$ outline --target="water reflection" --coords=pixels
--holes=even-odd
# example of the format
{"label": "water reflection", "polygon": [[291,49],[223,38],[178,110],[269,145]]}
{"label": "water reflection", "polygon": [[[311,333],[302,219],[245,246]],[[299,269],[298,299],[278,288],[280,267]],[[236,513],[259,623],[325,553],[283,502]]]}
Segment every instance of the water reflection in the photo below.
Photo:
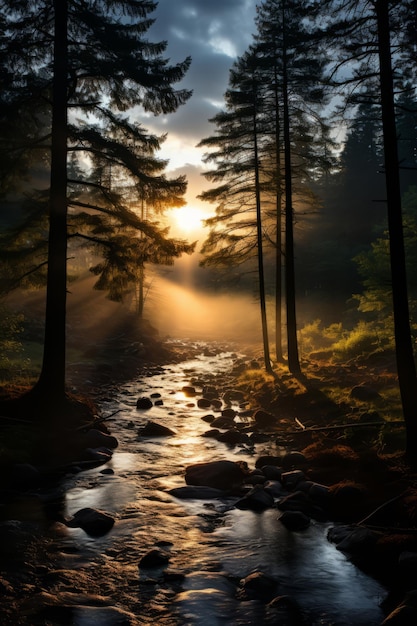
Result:
{"label": "water reflection", "polygon": [[[119,580],[119,593],[123,594],[123,584],[139,584],[136,568],[129,569],[129,582],[123,582],[123,569],[138,562],[139,556],[162,540],[171,541],[170,567],[186,575],[182,587],[174,590],[164,585],[155,587],[151,600],[146,599],[149,619],[144,615],[142,624],[214,626],[218,624],[246,625],[277,624],[264,605],[251,601],[237,601],[236,586],[229,577],[239,580],[258,569],[277,580],[280,593],[294,596],[308,617],[310,625],[373,626],[381,623],[383,615],[379,605],[385,594],[380,585],[357,570],[326,538],[326,524],[313,523],[308,530],[299,533],[289,532],[279,521],[279,511],[274,509],[258,514],[233,508],[233,500],[216,501],[178,500],[168,494],[169,489],[184,485],[185,468],[192,463],[222,459],[245,459],[252,467],[255,461],[244,448],[229,448],[215,440],[200,437],[209,426],[200,418],[208,412],[197,407],[195,398],[188,397],[180,390],[196,375],[203,380],[216,372],[227,371],[233,360],[231,352],[216,356],[201,357],[162,369],[162,373],[126,384],[105,411],[123,410],[112,420],[111,429],[121,442],[108,466],[114,471],[114,475],[102,475],[100,467],[70,479],[66,500],[67,513],[71,515],[83,507],[99,508],[115,514],[117,524],[105,538],[92,541],[79,529],[70,529],[69,534],[81,549],[100,558],[111,558],[111,571],[108,575]],[[149,420],[157,421],[178,433],[170,438],[138,438],[138,429]],[[142,412],[136,409],[136,397],[160,393],[163,404]],[[140,594],[133,602],[142,615],[144,607]],[[265,448],[257,447],[257,455],[266,452]]]}
{"label": "water reflection", "polygon": [[222,563],[225,569],[233,575],[242,578],[254,571],[260,570],[276,579],[279,583],[281,595],[288,594],[297,598],[300,605],[313,619],[316,614],[325,614],[327,622],[311,622],[316,623],[370,626],[380,624],[383,619],[383,613],[378,607],[386,593],[379,583],[370,579],[347,561],[343,554],[335,549],[326,539],[328,525],[320,523],[313,524],[305,531],[297,533],[288,531],[278,520],[280,514],[275,510],[268,510],[261,514],[233,509],[226,513],[226,526],[215,531],[214,536],[217,548],[222,557]]}

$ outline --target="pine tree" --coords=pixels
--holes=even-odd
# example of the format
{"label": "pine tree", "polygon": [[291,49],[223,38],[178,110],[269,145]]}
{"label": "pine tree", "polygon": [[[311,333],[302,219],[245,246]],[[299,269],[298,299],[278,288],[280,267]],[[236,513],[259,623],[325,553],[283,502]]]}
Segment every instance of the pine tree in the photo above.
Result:
{"label": "pine tree", "polygon": [[[190,92],[172,87],[185,75],[191,59],[171,66],[163,56],[167,42],[151,43],[144,37],[152,22],[149,16],[156,6],[154,2],[133,0],[100,1],[68,0],[23,0],[17,3],[9,1],[3,3],[0,16],[5,24],[5,37],[1,44],[7,53],[8,94],[2,100],[6,103],[18,102],[43,103],[48,131],[42,147],[50,146],[50,190],[47,198],[49,223],[48,261],[44,356],[41,374],[32,394],[41,399],[45,410],[65,401],[65,333],[67,278],[67,241],[78,235],[107,251],[120,251],[127,238],[116,238],[124,228],[143,233],[169,255],[177,255],[188,248],[184,243],[167,240],[163,232],[149,221],[143,220],[103,183],[86,178],[82,180],[68,178],[68,162],[70,153],[88,162],[96,169],[101,165],[113,165],[121,170],[129,182],[138,189],[146,188],[149,201],[174,206],[181,204],[186,183],[183,177],[170,180],[163,173],[166,163],[154,157],[162,139],[148,134],[133,118],[132,111],[135,105],[155,114],[173,112],[189,98]],[[32,147],[26,142],[27,152]]]}
{"label": "pine tree", "polygon": [[218,114],[211,120],[217,127],[216,134],[201,141],[200,146],[218,149],[206,154],[205,161],[214,163],[216,168],[205,173],[206,178],[212,182],[221,182],[221,184],[199,195],[204,200],[217,203],[216,215],[205,222],[210,228],[210,233],[201,250],[205,258],[203,262],[207,265],[240,265],[255,255],[257,260],[257,273],[265,367],[267,371],[271,371],[266,308],[261,201],[262,185],[260,167],[260,147],[262,111],[260,85],[257,76],[258,65],[254,53],[250,50],[235,62],[230,72],[229,87],[225,95],[227,110]]}
{"label": "pine tree", "polygon": [[[330,161],[323,146],[327,142],[330,146],[329,131],[320,114],[320,107],[325,95],[322,86],[323,70],[327,57],[316,43],[314,21],[316,10],[314,4],[289,0],[266,0],[257,8],[255,41],[262,61],[263,77],[270,138],[275,148],[275,158],[271,164],[271,177],[275,182],[276,206],[276,249],[283,253],[285,272],[285,292],[288,364],[292,373],[300,373],[298,350],[296,312],[296,285],[294,247],[294,231],[295,211],[304,212],[307,207],[311,210],[318,205],[311,191],[311,182],[322,171],[330,166]],[[280,361],[282,353],[281,336],[281,254],[276,255],[276,354]],[[315,55],[305,53],[315,41]],[[284,226],[281,225],[281,206],[284,210]],[[281,241],[281,229],[284,233],[284,246]]]}
{"label": "pine tree", "polygon": [[[343,2],[332,2],[334,10],[334,21],[329,29],[333,37],[334,45],[338,45],[341,53],[334,70],[335,75],[342,68],[351,68],[351,74],[340,79],[340,85],[350,85],[347,102],[351,100],[352,88],[362,84],[370,79],[377,80],[379,102],[381,114],[390,256],[392,299],[398,379],[407,434],[406,454],[415,463],[417,456],[417,377],[411,336],[401,198],[400,168],[396,119],[396,89],[403,87],[405,81],[415,75],[416,65],[414,56],[410,53],[415,43],[415,36],[411,35],[413,20],[415,25],[415,10],[411,10],[412,2],[391,2],[387,0],[364,0],[359,3],[347,0]],[[399,76],[394,70],[394,63],[398,63],[405,71]]]}

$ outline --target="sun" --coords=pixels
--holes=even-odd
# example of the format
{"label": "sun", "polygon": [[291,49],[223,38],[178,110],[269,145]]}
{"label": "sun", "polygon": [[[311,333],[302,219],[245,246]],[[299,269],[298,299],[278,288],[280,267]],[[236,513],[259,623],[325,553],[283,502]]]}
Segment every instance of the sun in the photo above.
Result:
{"label": "sun", "polygon": [[185,206],[174,210],[172,216],[176,226],[178,230],[189,233],[195,231],[200,230],[203,226],[202,222],[206,216],[201,209],[195,207],[189,206]]}

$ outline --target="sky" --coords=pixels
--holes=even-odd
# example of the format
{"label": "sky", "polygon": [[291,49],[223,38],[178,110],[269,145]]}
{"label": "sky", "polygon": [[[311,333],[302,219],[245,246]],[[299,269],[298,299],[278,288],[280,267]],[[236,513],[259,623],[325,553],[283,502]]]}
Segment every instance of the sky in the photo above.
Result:
{"label": "sky", "polygon": [[156,21],[147,34],[150,41],[167,41],[168,45],[164,56],[169,58],[172,64],[183,61],[189,55],[192,59],[191,66],[182,82],[175,87],[191,89],[193,94],[186,104],[180,107],[176,113],[166,116],[148,117],[142,121],[148,131],[168,135],[159,156],[169,160],[167,171],[170,175],[186,174],[189,184],[187,195],[187,204],[211,212],[213,207],[196,199],[197,194],[210,185],[201,174],[203,166],[201,159],[204,151],[195,147],[202,139],[213,134],[215,126],[208,121],[224,106],[223,95],[228,85],[229,72],[235,59],[245,51],[252,41],[252,35],[255,31],[254,20],[258,0],[159,0],[157,8],[150,16]]}

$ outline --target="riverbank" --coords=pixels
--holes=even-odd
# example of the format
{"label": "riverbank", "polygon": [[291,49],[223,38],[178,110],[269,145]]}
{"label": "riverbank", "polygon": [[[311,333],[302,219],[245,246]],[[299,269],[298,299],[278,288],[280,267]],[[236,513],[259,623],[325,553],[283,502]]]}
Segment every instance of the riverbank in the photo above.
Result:
{"label": "riverbank", "polygon": [[[215,388],[220,404],[213,412],[214,417],[227,408],[227,395],[232,390],[243,395],[235,409],[240,416],[217,428],[207,423],[207,430],[217,430],[223,440],[212,432],[210,438],[199,439],[202,451],[208,446],[212,456],[246,454],[254,476],[260,475],[260,455],[253,457],[254,450],[274,450],[267,463],[279,468],[283,461],[283,453],[296,450],[299,455],[286,470],[302,472],[306,483],[320,484],[332,491],[332,511],[327,510],[329,517],[345,528],[345,535],[332,537],[335,543],[344,540],[343,554],[387,585],[386,613],[393,607],[407,588],[412,589],[415,579],[411,554],[415,553],[414,532],[415,519],[413,493],[414,478],[399,450],[386,453],[378,445],[380,429],[378,425],[367,426],[362,417],[376,400],[364,400],[361,411],[340,406],[316,388],[290,376],[285,371],[277,378],[265,376],[256,350],[242,358],[229,346],[230,369],[223,371],[225,346],[212,346],[201,343],[173,342],[173,352],[178,351],[172,362],[191,361],[179,377],[175,368],[154,361],[142,367],[139,388],[133,375],[128,389],[117,377],[104,382],[82,376],[73,380],[80,390],[87,386],[103,418],[121,409],[122,413],[100,422],[103,430],[117,436],[119,445],[113,456],[97,461],[97,469],[74,473],[74,482],[87,494],[103,481],[109,481],[110,492],[123,510],[123,482],[115,482],[118,476],[139,473],[142,484],[152,467],[146,463],[134,470],[118,466],[116,461],[133,450],[146,460],[150,452],[166,455],[161,445],[150,442],[137,443],[137,427],[146,423],[148,414],[137,410],[135,404],[147,385],[162,397],[152,399],[151,415],[171,423],[167,410],[169,393],[182,393],[178,386],[183,378],[198,390],[195,396],[181,399],[180,406],[170,409],[180,417],[181,428],[185,428],[189,414],[196,412],[199,424],[206,414],[197,401],[207,395],[202,386]],[[102,596],[103,589],[112,584],[112,596],[120,599],[110,602],[114,618],[133,623],[118,607],[141,607],[148,602],[152,608],[146,619],[156,622],[158,586],[174,597],[182,593],[184,577],[188,570],[183,562],[164,579],[147,577],[140,583],[133,575],[131,561],[138,561],[138,550],[149,544],[149,536],[162,540],[167,519],[141,535],[139,544],[131,545],[127,554],[122,547],[109,547],[102,538],[94,543],[99,546],[98,562],[92,567],[58,572],[62,558],[62,537],[69,531],[84,545],[83,530],[68,531],[56,515],[63,515],[64,500],[51,492],[42,502],[35,488],[23,491],[20,501],[20,522],[2,533],[2,545],[11,560],[11,568],[1,581],[10,612],[10,624],[46,624],[51,617],[60,625],[76,600],[82,606],[109,603]],[[155,501],[181,520],[183,508],[161,498],[159,489],[167,490],[172,478],[181,483],[186,463],[192,463],[189,441],[184,435],[166,442],[165,451],[181,457],[181,471],[177,467],[162,480],[153,479],[156,491],[145,501],[157,511]],[[213,510],[202,508],[196,519],[204,520],[210,535],[224,520],[224,514],[215,505]],[[128,524],[134,510],[130,504],[125,512],[116,511],[115,533]],[[140,584],[141,598],[130,598],[123,579],[123,569],[134,587]],[[305,514],[305,491],[303,496],[292,497],[294,508]],[[33,621],[37,602],[46,607],[44,621]],[[108,568],[110,558],[122,559],[125,568]],[[61,589],[57,606],[50,594],[57,586]],[[15,620],[23,601],[28,614],[22,613],[21,622]],[[181,622],[165,615],[163,624],[177,624]],[[351,530],[358,528],[362,534],[350,535],[350,548],[346,541]],[[184,549],[172,530],[170,541]],[[346,383],[359,383],[360,378],[351,374]],[[53,532],[44,539],[45,524],[51,530],[51,514]],[[77,591],[78,597],[63,596],[72,588]],[[100,466],[113,470],[114,474],[101,474]],[[208,397],[207,414],[216,406]],[[168,612],[167,598],[160,599],[161,606]],[[354,419],[359,428],[343,427]],[[201,362],[204,366],[204,376],[197,370]],[[83,585],[89,592],[80,596]],[[276,509],[273,505],[270,513],[276,517]],[[248,624],[269,622],[242,621]],[[193,429],[187,437],[196,437]]]}

